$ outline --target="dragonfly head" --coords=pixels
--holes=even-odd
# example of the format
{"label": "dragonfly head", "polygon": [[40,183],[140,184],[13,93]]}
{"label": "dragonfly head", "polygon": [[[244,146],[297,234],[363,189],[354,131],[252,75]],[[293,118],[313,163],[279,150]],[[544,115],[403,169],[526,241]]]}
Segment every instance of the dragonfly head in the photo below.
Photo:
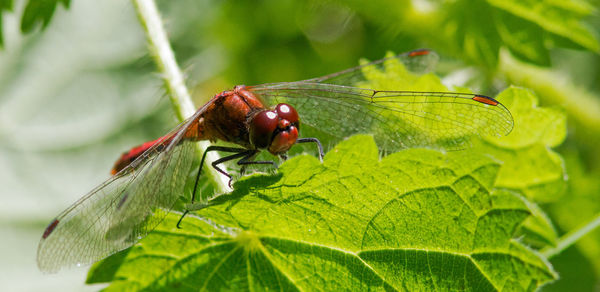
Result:
{"label": "dragonfly head", "polygon": [[287,152],[297,140],[299,127],[299,118],[298,114],[294,108],[287,104],[281,103],[276,106],[274,110],[263,110],[254,115],[250,122],[250,142],[258,149],[267,149],[271,154],[278,155]]}

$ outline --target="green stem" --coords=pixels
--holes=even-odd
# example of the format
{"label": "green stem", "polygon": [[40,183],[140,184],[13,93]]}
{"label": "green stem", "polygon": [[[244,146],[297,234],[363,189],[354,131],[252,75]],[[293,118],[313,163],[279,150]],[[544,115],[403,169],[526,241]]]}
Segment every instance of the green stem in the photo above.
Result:
{"label": "green stem", "polygon": [[[184,81],[183,74],[178,66],[172,49],[168,39],[159,13],[154,0],[132,0],[134,5],[140,22],[146,34],[149,50],[163,79],[167,94],[169,97],[175,112],[180,122],[194,114],[196,110]],[[208,176],[210,181],[214,182],[216,191],[220,193],[231,191],[228,185],[228,179],[216,171],[209,163],[219,158],[216,152],[209,152],[205,164],[203,174]],[[197,143],[198,147],[198,153],[203,153],[210,144],[208,141],[201,141]]]}
{"label": "green stem", "polygon": [[589,222],[582,227],[566,234],[560,238],[558,242],[556,247],[552,248],[548,248],[541,251],[542,255],[547,258],[551,258],[556,255],[560,253],[572,245],[584,236],[591,232],[600,225],[600,214],[599,214]]}

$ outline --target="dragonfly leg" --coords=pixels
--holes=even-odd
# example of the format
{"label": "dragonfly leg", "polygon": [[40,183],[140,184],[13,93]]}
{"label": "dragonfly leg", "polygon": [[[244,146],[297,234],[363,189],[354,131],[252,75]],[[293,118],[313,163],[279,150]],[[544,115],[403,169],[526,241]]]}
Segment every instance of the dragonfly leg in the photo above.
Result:
{"label": "dragonfly leg", "polygon": [[320,141],[316,138],[300,138],[296,140],[296,143],[314,143],[318,146],[319,152],[319,158],[322,163],[323,161],[324,153],[322,145]]}
{"label": "dragonfly leg", "polygon": [[[202,157],[196,177],[192,194],[191,203],[194,204],[198,184],[202,169],[207,153],[211,151],[220,151],[225,152],[236,153],[231,155],[223,157],[211,163],[212,167],[229,178],[229,187],[231,187],[232,176],[217,166],[217,165],[227,161],[233,160],[239,158],[245,159],[249,156],[252,156],[256,154],[257,150],[250,150],[242,148],[229,147],[219,146],[209,146],[204,152]],[[183,219],[189,212],[189,210],[185,210],[183,214],[179,220],[177,224],[177,228],[180,228],[180,225]]]}
{"label": "dragonfly leg", "polygon": [[246,171],[246,166],[249,164],[239,164],[239,163],[241,160],[248,161],[252,161],[256,156],[259,152],[257,151],[255,154],[249,157],[245,157],[241,159],[238,162],[238,165],[241,165],[240,171],[240,175],[242,176],[244,175]]}
{"label": "dragonfly leg", "polygon": [[217,165],[227,161],[234,160],[240,158],[241,158],[239,162],[238,160],[238,165],[242,165],[240,161],[251,158],[251,157],[255,156],[258,151],[256,150],[248,150],[244,149],[243,148],[244,152],[240,152],[229,156],[223,157],[215,161],[210,165],[214,166],[212,167],[224,175],[226,175],[229,179],[229,187],[231,187],[232,177],[232,176],[217,166]]}
{"label": "dragonfly leg", "polygon": [[221,151],[223,152],[238,153],[233,155],[224,157],[212,163],[213,168],[214,168],[221,173],[225,175],[231,179],[231,176],[220,168],[216,167],[216,164],[219,164],[223,162],[231,160],[237,158],[235,157],[229,159],[225,159],[241,153],[249,151],[249,150],[242,148],[227,147],[219,146],[209,146],[204,152],[200,163],[197,175],[195,180],[194,187],[192,195],[192,199],[191,202],[194,203],[198,184],[201,172],[207,153],[211,151]]}
{"label": "dragonfly leg", "polygon": [[185,210],[184,212],[178,221],[176,225],[177,228],[180,229],[181,229],[180,224],[181,226],[181,223],[184,218],[189,212],[189,210]]}
{"label": "dragonfly leg", "polygon": [[276,162],[272,161],[253,161],[254,158],[258,152],[255,153],[246,157],[244,157],[237,162],[238,165],[242,166],[241,170],[242,174],[245,172],[246,166],[251,165],[264,165],[269,164],[274,166]]}

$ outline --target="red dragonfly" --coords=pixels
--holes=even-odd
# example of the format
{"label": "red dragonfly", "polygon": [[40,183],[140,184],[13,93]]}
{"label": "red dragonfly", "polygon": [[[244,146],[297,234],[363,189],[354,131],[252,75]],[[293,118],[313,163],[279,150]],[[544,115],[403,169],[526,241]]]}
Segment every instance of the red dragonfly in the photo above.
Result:
{"label": "red dragonfly", "polygon": [[[47,227],[39,244],[37,258],[39,268],[43,271],[54,272],[65,266],[88,264],[131,246],[157,226],[183,193],[187,176],[192,172],[195,151],[194,142],[201,140],[232,142],[240,147],[211,146],[204,152],[217,151],[232,153],[212,163],[213,167],[231,179],[230,175],[217,166],[223,162],[233,160],[243,167],[249,164],[272,164],[272,161],[254,161],[255,156],[263,149],[285,160],[287,151],[296,143],[311,142],[318,144],[320,159],[324,153],[317,138],[299,138],[300,121],[339,140],[357,133],[371,133],[382,151],[390,152],[409,147],[427,146],[449,150],[463,149],[468,146],[471,138],[484,135],[506,135],[512,130],[513,120],[509,111],[493,98],[477,94],[437,92],[392,91],[360,88],[367,80],[365,72],[383,69],[388,61],[399,60],[414,71],[424,71],[437,61],[437,55],[429,50],[416,50],[321,77],[294,82],[273,83],[254,86],[237,86],[233,89],[217,94],[194,114],[165,136],[132,149],[121,156],[112,171],[113,176],[81,198],[57,216]],[[196,186],[203,162],[197,170]],[[192,201],[196,192],[194,188]]]}

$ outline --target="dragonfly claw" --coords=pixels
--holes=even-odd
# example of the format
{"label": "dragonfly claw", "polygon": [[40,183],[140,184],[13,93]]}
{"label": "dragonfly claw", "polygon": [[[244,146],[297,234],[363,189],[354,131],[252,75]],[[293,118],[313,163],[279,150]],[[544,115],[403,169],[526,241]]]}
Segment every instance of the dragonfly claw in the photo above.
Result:
{"label": "dragonfly claw", "polygon": [[177,230],[178,229],[182,229],[181,226],[182,221],[184,218],[189,212],[190,211],[186,210],[184,212],[178,221],[176,225]]}

